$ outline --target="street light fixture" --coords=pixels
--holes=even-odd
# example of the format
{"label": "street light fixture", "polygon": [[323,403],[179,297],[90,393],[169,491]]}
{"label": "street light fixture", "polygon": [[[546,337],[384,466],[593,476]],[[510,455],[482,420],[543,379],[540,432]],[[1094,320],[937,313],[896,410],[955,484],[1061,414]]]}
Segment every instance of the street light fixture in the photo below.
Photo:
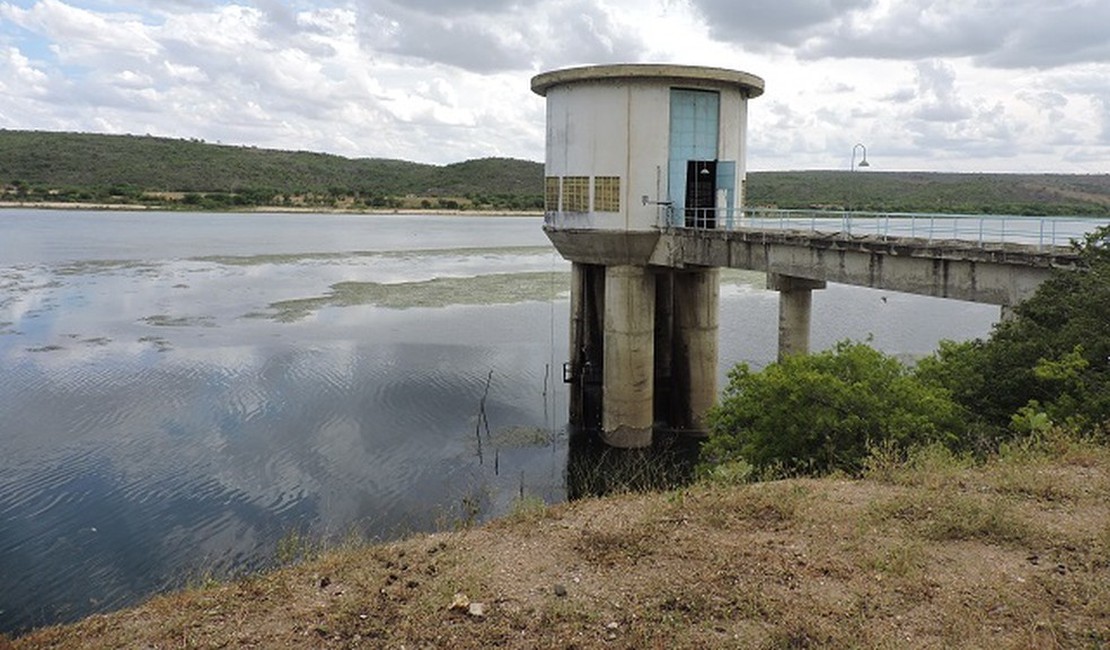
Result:
{"label": "street light fixture", "polygon": [[861,143],[854,144],[852,151],[852,155],[850,171],[855,171],[857,167],[855,160],[857,148],[858,149],[862,150],[862,156],[861,160],[858,164],[858,167],[869,167],[870,165],[867,160],[866,146]]}

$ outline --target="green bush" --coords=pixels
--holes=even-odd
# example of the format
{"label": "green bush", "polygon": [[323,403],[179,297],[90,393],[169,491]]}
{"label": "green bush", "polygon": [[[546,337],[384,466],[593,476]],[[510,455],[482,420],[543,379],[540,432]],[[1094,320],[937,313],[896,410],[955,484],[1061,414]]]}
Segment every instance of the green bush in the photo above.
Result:
{"label": "green bush", "polygon": [[[998,440],[1027,434],[1033,425],[1044,427],[1054,423],[1082,430],[1110,421],[1110,226],[1094,232],[1080,245],[1080,269],[1058,271],[1030,298],[1014,308],[1014,317],[997,325],[989,339],[960,343],[943,343],[938,352],[918,364],[918,377],[930,384],[946,388],[983,427],[990,428]],[[1049,419],[1043,422],[1037,415],[1042,414]]]}
{"label": "green bush", "polygon": [[951,442],[961,427],[960,410],[943,387],[922,382],[897,360],[861,343],[841,342],[831,350],[807,356],[793,356],[753,373],[744,363],[731,370],[721,403],[709,412],[710,437],[702,450],[702,460],[712,465],[742,460],[752,464],[758,471],[778,466],[789,473],[859,472],[872,446],[877,445],[903,449],[938,441]]}

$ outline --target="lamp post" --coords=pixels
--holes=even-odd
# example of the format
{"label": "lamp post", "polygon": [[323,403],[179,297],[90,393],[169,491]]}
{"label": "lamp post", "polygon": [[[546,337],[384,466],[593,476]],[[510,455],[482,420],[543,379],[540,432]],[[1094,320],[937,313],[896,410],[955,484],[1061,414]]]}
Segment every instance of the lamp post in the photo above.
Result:
{"label": "lamp post", "polygon": [[868,167],[870,166],[867,160],[866,146],[861,143],[858,143],[853,146],[851,163],[850,167],[850,171],[856,171],[857,165],[855,162],[856,152],[859,148],[862,152],[861,162],[859,162],[858,167]]}

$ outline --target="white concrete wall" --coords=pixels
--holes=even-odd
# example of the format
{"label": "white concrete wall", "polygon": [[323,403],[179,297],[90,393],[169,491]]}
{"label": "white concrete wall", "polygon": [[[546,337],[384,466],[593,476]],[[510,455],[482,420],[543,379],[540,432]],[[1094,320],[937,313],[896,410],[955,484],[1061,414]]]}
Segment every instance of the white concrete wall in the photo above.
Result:
{"label": "white concrete wall", "polygon": [[[630,109],[630,122],[634,128],[629,140],[628,163],[629,175],[626,194],[628,199],[624,205],[628,213],[628,229],[633,230],[647,230],[655,228],[661,221],[660,216],[661,207],[653,202],[665,200],[667,187],[667,160],[669,144],[669,114],[670,90],[668,86],[659,84],[637,83],[632,88],[632,103]],[[642,196],[649,196],[649,205],[643,205]]]}
{"label": "white concrete wall", "polygon": [[743,204],[743,181],[746,176],[747,105],[747,100],[737,88],[721,90],[719,145],[719,159],[736,162],[735,192],[733,196],[733,209],[740,209]]}
{"label": "white concrete wall", "polygon": [[[621,209],[620,213],[592,212],[585,213],[555,212],[552,224],[558,228],[584,228],[614,230],[650,230],[662,223],[663,208],[655,203],[666,200],[671,84],[652,80],[610,80],[561,85],[547,91],[547,133],[545,175],[561,177],[574,176],[617,176],[621,178]],[[720,87],[721,96],[718,159],[737,162],[733,207],[740,208],[742,182],[745,173],[744,146],[746,139],[747,101],[737,87]],[[643,204],[643,196],[648,197],[649,204]]]}

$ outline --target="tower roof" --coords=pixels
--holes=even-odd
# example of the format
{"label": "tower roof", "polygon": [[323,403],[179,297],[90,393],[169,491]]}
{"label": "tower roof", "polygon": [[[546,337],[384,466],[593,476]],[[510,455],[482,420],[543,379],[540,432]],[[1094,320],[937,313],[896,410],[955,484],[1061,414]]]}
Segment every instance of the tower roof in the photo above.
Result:
{"label": "tower roof", "polygon": [[764,79],[742,71],[712,67],[666,64],[612,64],[568,68],[541,73],[531,79],[531,89],[537,94],[545,97],[549,89],[560,85],[585,82],[627,81],[632,80],[656,80],[662,83],[687,85],[693,87],[708,87],[737,86],[751,99],[764,93]]}

